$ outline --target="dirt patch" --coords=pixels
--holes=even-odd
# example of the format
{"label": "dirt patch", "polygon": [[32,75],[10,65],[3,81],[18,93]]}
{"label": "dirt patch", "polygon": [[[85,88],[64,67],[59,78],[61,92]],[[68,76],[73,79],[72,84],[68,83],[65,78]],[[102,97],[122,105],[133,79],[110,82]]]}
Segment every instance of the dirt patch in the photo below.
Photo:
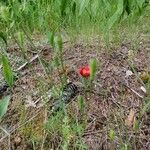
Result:
{"label": "dirt patch", "polygon": [[[82,43],[77,43],[71,46],[66,42],[64,52],[64,61],[66,66],[68,79],[73,82],[77,82],[81,80],[77,72],[79,67],[88,64],[91,58],[96,58],[98,63],[97,73],[96,75],[93,93],[79,93],[85,97],[85,105],[84,116],[86,116],[86,122],[83,134],[81,140],[87,145],[88,149],[96,150],[105,149],[114,149],[126,146],[132,149],[141,149],[145,150],[150,148],[150,136],[149,125],[150,113],[145,111],[140,117],[140,111],[144,106],[145,100],[148,96],[139,88],[143,85],[137,75],[149,70],[150,62],[149,58],[150,54],[148,50],[149,46],[141,45],[138,50],[134,51],[133,62],[135,67],[136,75],[132,69],[129,60],[129,52],[131,49],[131,44],[123,44],[119,49],[115,50],[111,53],[100,51],[101,46],[97,44],[93,45],[85,45]],[[44,101],[49,101],[48,105],[50,105],[53,100],[49,100],[47,93],[50,84],[48,76],[46,75],[40,63],[37,61],[22,71],[23,76],[16,81],[14,89],[12,91],[12,99],[7,113],[1,122],[1,126],[10,133],[10,137],[5,138],[6,134],[3,132],[0,133],[0,149],[7,149],[10,147],[17,150],[22,149],[28,150],[29,149],[33,149],[33,146],[40,147],[42,146],[39,144],[33,143],[32,139],[36,138],[37,142],[45,138],[45,145],[46,143],[45,149],[53,148],[55,149],[60,148],[60,144],[62,140],[60,136],[56,134],[53,138],[48,133],[44,138],[44,129],[42,125],[51,116],[47,116],[47,113],[43,113],[45,109]],[[139,122],[138,127],[138,131],[135,130],[134,126],[137,122],[129,127],[125,125],[125,120],[129,114],[131,109],[134,109],[136,121]],[[52,50],[46,46],[39,48],[42,50],[41,57],[47,64],[51,62],[52,56]],[[72,104],[70,115],[73,114],[79,119],[79,110],[74,108],[76,104]],[[54,83],[59,85],[59,75],[54,71],[53,75]],[[114,131],[115,135],[113,140],[110,139],[109,134],[110,129]],[[16,50],[9,49],[9,55],[16,54]],[[129,76],[127,74],[128,69],[134,73]],[[20,124],[24,123],[27,121],[29,122],[20,127]],[[35,117],[33,120],[29,121],[31,117]],[[30,52],[29,54],[30,58],[33,56]],[[47,145],[50,142],[51,147]]]}

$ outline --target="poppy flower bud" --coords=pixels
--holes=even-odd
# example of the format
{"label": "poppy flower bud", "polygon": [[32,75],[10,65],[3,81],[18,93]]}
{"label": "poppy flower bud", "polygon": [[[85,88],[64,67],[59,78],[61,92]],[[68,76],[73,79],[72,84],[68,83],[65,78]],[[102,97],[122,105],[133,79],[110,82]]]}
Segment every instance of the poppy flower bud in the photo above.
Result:
{"label": "poppy flower bud", "polygon": [[85,67],[81,67],[79,70],[80,75],[84,77],[89,77],[90,75],[90,70],[89,66],[83,66]]}

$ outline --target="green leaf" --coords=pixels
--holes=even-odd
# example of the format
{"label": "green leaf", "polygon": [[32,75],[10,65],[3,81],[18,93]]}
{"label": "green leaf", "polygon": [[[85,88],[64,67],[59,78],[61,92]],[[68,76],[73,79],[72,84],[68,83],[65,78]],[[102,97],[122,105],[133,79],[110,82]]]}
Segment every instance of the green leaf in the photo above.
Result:
{"label": "green leaf", "polygon": [[7,22],[10,18],[9,13],[9,7],[4,6],[0,6],[0,10],[1,18],[5,21]]}
{"label": "green leaf", "polygon": [[9,28],[12,29],[14,27],[15,23],[14,19],[10,24]]}
{"label": "green leaf", "polygon": [[54,47],[54,33],[52,32],[48,32],[47,36],[49,44],[53,47]]}
{"label": "green leaf", "polygon": [[58,67],[60,66],[60,62],[58,57],[56,56],[55,56],[53,61],[55,66]]}
{"label": "green leaf", "polygon": [[58,51],[62,52],[63,46],[62,37],[60,36],[56,36],[54,40],[54,42],[56,50],[60,50]]}
{"label": "green leaf", "polygon": [[123,8],[124,4],[124,0],[118,0],[118,4],[116,12],[111,16],[107,22],[107,30],[109,31],[117,20],[118,20],[121,15],[122,15],[124,7]]}
{"label": "green leaf", "polygon": [[113,141],[115,138],[115,131],[111,129],[109,131],[109,139]]}
{"label": "green leaf", "polygon": [[2,55],[2,63],[3,69],[2,70],[4,78],[9,86],[12,87],[14,82],[14,78],[13,73],[10,66],[8,58],[4,55]]}
{"label": "green leaf", "polygon": [[22,49],[24,46],[24,36],[23,32],[18,32],[17,35],[17,39]]}
{"label": "green leaf", "polygon": [[142,8],[144,3],[145,3],[145,0],[136,0],[137,3],[140,9]]}
{"label": "green leaf", "polygon": [[22,32],[17,32],[16,36],[17,38],[17,43],[20,48],[22,54],[25,59],[27,58],[27,49],[26,49],[24,44],[25,38],[24,33]]}
{"label": "green leaf", "polygon": [[79,110],[82,112],[84,108],[85,104],[84,105],[84,100],[82,96],[79,96],[78,99]]}
{"label": "green leaf", "polygon": [[8,96],[4,97],[1,101],[0,99],[0,119],[3,117],[7,110],[10,99],[10,96]]}
{"label": "green leaf", "polygon": [[94,80],[94,76],[95,78],[97,64],[96,59],[91,59],[90,62],[90,79],[91,81]]}
{"label": "green leaf", "polygon": [[72,12],[74,16],[76,13],[76,2],[73,2],[72,7]]}
{"label": "green leaf", "polygon": [[64,16],[65,15],[65,11],[67,4],[67,0],[61,0],[61,4],[60,7],[61,11],[61,15]]}
{"label": "green leaf", "polygon": [[150,112],[150,98],[148,98],[141,111],[141,116],[145,114],[143,113]]}
{"label": "green leaf", "polygon": [[96,16],[99,11],[100,6],[99,5],[99,0],[94,0],[92,4],[91,5],[91,10],[93,15]]}
{"label": "green leaf", "polygon": [[7,46],[7,36],[4,32],[0,32],[0,37],[4,42]]}
{"label": "green leaf", "polygon": [[133,129],[135,130],[136,133],[139,129],[140,125],[140,121],[139,120],[135,120],[133,125]]}
{"label": "green leaf", "polygon": [[102,0],[101,4],[102,6],[105,10],[107,12],[111,11],[111,5],[109,1],[107,0]]}
{"label": "green leaf", "polygon": [[85,9],[88,5],[90,1],[91,0],[82,0],[80,3],[79,15],[81,15]]}

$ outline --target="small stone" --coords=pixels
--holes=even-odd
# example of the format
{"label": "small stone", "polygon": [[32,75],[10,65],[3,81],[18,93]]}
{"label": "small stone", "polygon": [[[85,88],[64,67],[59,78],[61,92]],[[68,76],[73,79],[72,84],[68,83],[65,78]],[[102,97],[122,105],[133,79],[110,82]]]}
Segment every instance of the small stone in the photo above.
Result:
{"label": "small stone", "polygon": [[127,70],[126,72],[126,76],[124,77],[128,77],[134,74],[133,73],[131,70]]}
{"label": "small stone", "polygon": [[145,87],[143,86],[141,86],[140,88],[145,94],[147,92]]}
{"label": "small stone", "polygon": [[16,146],[20,145],[22,140],[21,137],[18,136],[14,138],[14,142]]}

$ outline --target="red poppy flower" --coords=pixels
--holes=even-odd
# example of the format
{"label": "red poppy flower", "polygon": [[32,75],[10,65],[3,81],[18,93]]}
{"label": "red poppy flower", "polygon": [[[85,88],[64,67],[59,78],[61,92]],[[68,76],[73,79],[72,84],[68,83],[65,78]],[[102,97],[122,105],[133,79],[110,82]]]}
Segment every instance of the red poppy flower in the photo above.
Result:
{"label": "red poppy flower", "polygon": [[84,77],[89,77],[90,75],[90,70],[89,66],[83,66],[85,67],[81,67],[79,70],[80,75]]}

